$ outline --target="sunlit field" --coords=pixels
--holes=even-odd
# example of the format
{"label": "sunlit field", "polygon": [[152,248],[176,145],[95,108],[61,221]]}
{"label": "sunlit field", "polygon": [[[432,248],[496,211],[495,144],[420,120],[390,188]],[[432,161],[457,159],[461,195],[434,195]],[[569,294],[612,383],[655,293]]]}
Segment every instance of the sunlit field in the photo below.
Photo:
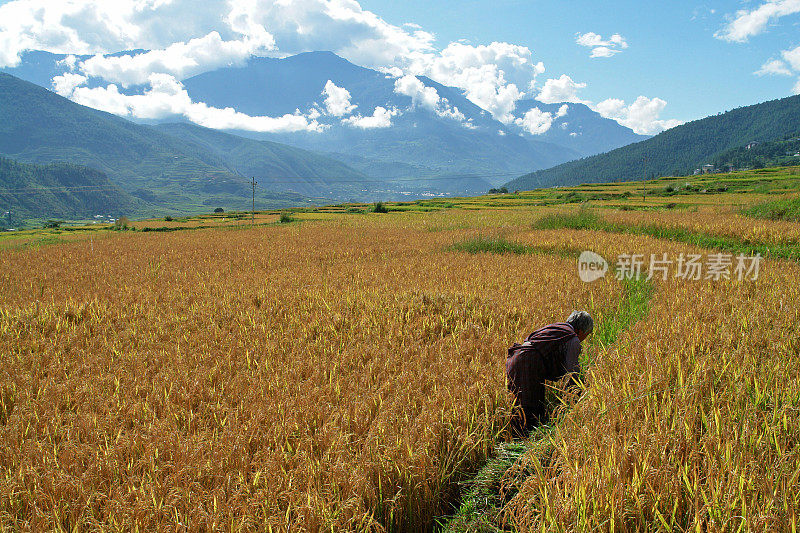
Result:
{"label": "sunlit field", "polygon": [[[558,202],[554,191],[388,205],[389,213],[372,213],[368,204],[299,211],[281,223],[277,213],[262,213],[251,227],[247,218],[133,222],[134,231],[41,232],[2,247],[0,260],[0,528],[14,530],[214,531],[432,531],[436,529],[550,531],[793,531],[800,513],[800,345],[797,222],[746,217],[741,206],[796,195],[790,188],[726,192],[724,203],[699,191],[682,195],[683,207],[671,206],[671,196],[647,196],[644,207],[622,209],[602,199]],[[534,434],[516,463],[502,473],[494,509],[447,523],[461,508],[465,484],[507,440],[512,399],[506,391],[504,368],[507,347],[541,325],[563,320],[572,309],[588,309],[595,317],[599,330],[584,346],[583,394],[563,396],[553,425]],[[612,262],[621,254],[708,254],[731,249],[764,254],[758,279],[651,279],[644,305],[628,310],[630,282],[616,280],[613,273],[587,284],[578,278],[577,255],[592,249]],[[682,227],[688,232],[659,234],[643,227]],[[592,223],[570,228],[577,216]]]}

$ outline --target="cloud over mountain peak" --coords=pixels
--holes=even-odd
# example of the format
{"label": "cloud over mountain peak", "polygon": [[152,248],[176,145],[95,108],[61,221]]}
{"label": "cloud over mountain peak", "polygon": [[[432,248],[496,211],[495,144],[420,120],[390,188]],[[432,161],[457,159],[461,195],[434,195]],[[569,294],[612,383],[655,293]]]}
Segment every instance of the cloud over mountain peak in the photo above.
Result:
{"label": "cloud over mountain peak", "polygon": [[[283,57],[307,51],[330,50],[362,66],[380,70],[398,78],[422,75],[461,89],[468,98],[504,124],[512,124],[516,118],[514,112],[517,102],[536,93],[537,77],[545,71],[544,63],[526,46],[501,41],[475,45],[456,40],[438,48],[435,36],[416,24],[393,25],[353,0],[252,0],[247,2],[211,1],[199,3],[182,0],[119,0],[111,3],[98,0],[74,0],[56,4],[43,0],[12,0],[0,6],[0,67],[17,65],[26,49],[87,56],[68,64],[69,76],[62,72],[52,86],[62,94],[92,102],[104,109],[127,109],[129,113],[138,113],[143,106],[133,101],[123,104],[127,88],[144,86],[149,95],[162,103],[179,101],[173,95],[163,94],[149,83],[153,74],[168,75],[178,81],[222,67],[243,64],[250,56]],[[579,43],[592,47],[594,57],[613,55],[628,45],[618,33],[607,39],[592,32],[579,36]],[[539,96],[553,102],[558,89],[569,90],[549,80]],[[459,111],[440,102],[430,109],[459,121]],[[177,114],[185,114],[186,104],[173,110]],[[291,118],[292,129],[299,125],[297,119]],[[306,126],[314,130],[313,116]],[[141,50],[116,55],[121,50]],[[561,83],[567,75],[552,79]]]}

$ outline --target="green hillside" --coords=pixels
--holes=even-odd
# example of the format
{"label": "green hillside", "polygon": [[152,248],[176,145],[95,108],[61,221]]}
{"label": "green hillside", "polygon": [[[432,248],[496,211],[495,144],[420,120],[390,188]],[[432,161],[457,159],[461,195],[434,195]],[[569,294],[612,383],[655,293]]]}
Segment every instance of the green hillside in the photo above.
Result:
{"label": "green hillside", "polygon": [[[753,145],[749,144],[729,150],[715,157],[711,163],[718,169],[725,169],[731,167],[737,169],[757,169],[769,167],[788,166],[800,163],[800,138],[797,133],[778,140],[759,143]],[[800,132],[800,123],[795,131]]]}
{"label": "green hillside", "polygon": [[[207,210],[209,205],[243,209],[251,200],[250,176],[256,177],[261,182],[257,194],[257,206],[276,207],[298,204],[298,194],[317,193],[333,182],[344,179],[352,190],[363,175],[340,162],[317,154],[273,143],[263,143],[187,126],[173,127],[184,139],[169,134],[154,127],[136,124],[116,116],[79,105],[40,87],[0,72],[0,154],[24,162],[41,164],[63,162],[90,167],[107,174],[110,180],[124,190],[158,207],[158,213],[149,208],[133,215],[148,215],[169,212],[191,213]],[[318,179],[302,181],[299,185],[275,179],[270,190],[268,178],[276,176],[283,178],[301,177]]]}
{"label": "green hillside", "polygon": [[63,218],[72,219],[89,218],[97,214],[116,217],[144,207],[142,201],[134,198],[112,183],[105,174],[89,168],[71,164],[59,163],[44,165],[26,164],[0,157],[0,214],[4,214],[0,220],[0,227],[12,227],[22,225],[28,220],[38,218]]}
{"label": "green hillside", "polygon": [[138,125],[116,116],[79,105],[37,86],[0,72],[0,114],[4,119],[0,124],[0,153],[25,161],[40,163],[64,161],[87,166],[100,170],[119,180],[120,185],[127,188],[148,184],[147,178],[168,178],[221,177],[229,173],[220,160],[186,144],[146,126]]}
{"label": "green hillside", "polygon": [[668,130],[650,139],[595,156],[574,161],[528,174],[511,181],[506,186],[510,189],[529,189],[554,186],[641,179],[647,176],[686,175],[726,151],[746,145],[752,141],[766,142],[796,134],[800,121],[800,95],[740,108],[685,124]]}
{"label": "green hillside", "polygon": [[[318,194],[322,188],[333,192],[352,189],[353,180],[359,178],[368,179],[365,175],[334,159],[309,151],[274,142],[254,140],[186,123],[171,123],[155,126],[158,130],[182,141],[196,149],[204,151],[223,162],[226,167],[241,175],[258,177],[261,186],[272,190],[288,190],[311,195]],[[346,178],[338,187],[336,182]]]}

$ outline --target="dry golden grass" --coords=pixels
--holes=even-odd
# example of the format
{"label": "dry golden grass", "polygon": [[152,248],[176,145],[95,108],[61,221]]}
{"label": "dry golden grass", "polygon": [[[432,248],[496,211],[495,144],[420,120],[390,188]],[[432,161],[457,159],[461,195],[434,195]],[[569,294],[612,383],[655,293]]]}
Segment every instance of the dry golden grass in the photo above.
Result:
{"label": "dry golden grass", "polygon": [[711,235],[726,236],[757,242],[780,244],[800,244],[800,225],[793,222],[756,219],[725,210],[704,208],[702,211],[685,213],[670,211],[633,211],[601,210],[597,211],[609,221],[627,225],[653,224],[668,228],[685,228],[698,233],[706,233]]}
{"label": "dry golden grass", "polygon": [[184,219],[179,217],[171,217],[173,220],[159,219],[153,219],[130,222],[136,229],[187,228],[234,227],[244,227],[249,225],[254,222],[256,224],[266,224],[278,222],[279,214],[258,212],[253,216],[248,213],[223,213],[198,217],[192,217]]}
{"label": "dry golden grass", "polygon": [[496,214],[433,215],[339,216],[334,220],[237,230],[202,230],[171,233],[118,233],[103,239],[4,252],[0,257],[0,528],[37,531],[49,529],[170,531],[249,530],[343,531],[424,530],[435,516],[449,512],[457,481],[486,457],[506,426],[510,400],[504,388],[504,349],[531,329],[581,307],[601,313],[612,308],[621,291],[615,280],[589,285],[575,282],[574,259],[555,256],[472,255],[443,251],[453,241],[476,233],[469,227],[498,227],[520,241],[537,238],[529,230],[530,212],[498,219]]}

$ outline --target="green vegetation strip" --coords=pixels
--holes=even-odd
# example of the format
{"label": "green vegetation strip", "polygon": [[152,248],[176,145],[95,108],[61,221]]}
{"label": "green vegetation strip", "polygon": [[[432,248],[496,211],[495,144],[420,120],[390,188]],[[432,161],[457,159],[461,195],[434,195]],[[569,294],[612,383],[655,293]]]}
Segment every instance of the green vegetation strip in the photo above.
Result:
{"label": "green vegetation strip", "polygon": [[800,221],[800,198],[787,199],[767,202],[755,205],[743,210],[743,214],[749,217],[772,220],[782,220],[796,222]]}
{"label": "green vegetation strip", "polygon": [[194,227],[186,226],[166,226],[164,227],[146,227],[139,230],[142,232],[173,232],[177,231],[190,230],[203,229],[208,226],[192,226]]}
{"label": "green vegetation strip", "polygon": [[[499,444],[496,448],[496,455],[487,461],[474,477],[465,483],[460,506],[453,516],[442,519],[439,523],[441,530],[447,533],[497,533],[505,531],[501,522],[502,509],[518,491],[527,476],[534,473],[520,468],[512,471],[514,476],[508,476],[509,472],[521,456],[527,453],[534,453],[543,458],[553,453],[554,447],[550,438],[555,425],[546,425],[535,429],[526,440],[514,440]],[[654,286],[646,280],[626,280],[624,284],[623,296],[617,308],[606,314],[595,313],[597,318],[593,335],[587,340],[588,349],[583,352],[593,351],[594,347],[607,347],[615,342],[621,333],[646,315],[650,307],[650,300],[654,292]],[[581,362],[582,374],[592,362],[585,357]]]}
{"label": "green vegetation strip", "polygon": [[764,257],[800,260],[800,246],[793,244],[784,244],[757,242],[730,236],[724,236],[692,231],[686,228],[678,227],[665,227],[654,224],[634,224],[628,225],[611,222],[599,217],[591,211],[582,210],[577,213],[567,214],[553,214],[545,216],[534,224],[534,229],[568,229],[601,231],[613,233],[628,234],[648,236],[660,239],[682,242],[703,248],[715,249],[728,252],[750,255],[760,254]]}
{"label": "green vegetation strip", "polygon": [[563,246],[527,245],[508,240],[502,237],[492,237],[478,236],[454,243],[446,249],[452,251],[464,252],[472,254],[486,253],[499,254],[515,254],[519,255],[534,254],[549,254],[570,257],[576,257],[580,254],[581,250],[576,249]]}
{"label": "green vegetation strip", "polygon": [[24,238],[16,239],[6,239],[0,240],[0,251],[6,251],[30,248],[37,248],[43,246],[65,243],[71,241],[52,235],[45,235],[40,237],[33,237],[28,240]]}
{"label": "green vegetation strip", "polygon": [[584,370],[593,363],[588,358],[588,353],[594,353],[598,349],[604,349],[613,344],[622,333],[639,320],[646,316],[650,307],[650,301],[655,290],[654,284],[644,278],[623,280],[623,296],[618,306],[609,312],[593,311],[593,315],[595,319],[595,327],[593,333],[586,341],[582,356],[585,357],[581,362],[582,369]]}

